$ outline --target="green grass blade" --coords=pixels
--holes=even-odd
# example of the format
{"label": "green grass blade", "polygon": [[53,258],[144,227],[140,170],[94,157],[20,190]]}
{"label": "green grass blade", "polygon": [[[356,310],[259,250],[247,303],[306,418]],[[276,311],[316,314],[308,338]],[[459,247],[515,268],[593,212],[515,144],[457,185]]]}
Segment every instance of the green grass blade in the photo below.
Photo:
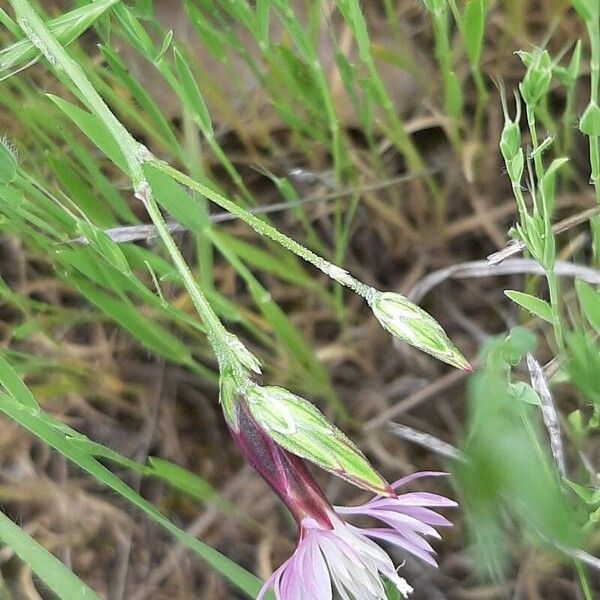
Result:
{"label": "green grass blade", "polygon": [[99,596],[60,561],[41,545],[7,517],[4,513],[0,511],[0,539],[14,551],[24,563],[28,565],[41,581],[61,599],[94,600],[100,600]]}

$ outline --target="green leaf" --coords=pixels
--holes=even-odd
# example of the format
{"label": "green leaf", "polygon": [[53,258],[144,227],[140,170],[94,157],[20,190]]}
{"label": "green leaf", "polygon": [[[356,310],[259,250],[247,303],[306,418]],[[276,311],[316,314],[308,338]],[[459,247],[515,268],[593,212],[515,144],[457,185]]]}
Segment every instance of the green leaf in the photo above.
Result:
{"label": "green leaf", "polygon": [[154,63],[160,62],[168,50],[172,42],[174,34],[173,30],[169,30],[165,36],[158,54],[154,59]]}
{"label": "green leaf", "polygon": [[[565,370],[572,384],[579,391],[586,401],[593,405],[597,411],[600,407],[600,345],[580,329],[576,330],[567,334],[566,338],[568,350],[568,359]],[[580,426],[582,424],[581,413],[579,413]]]}
{"label": "green leaf", "polygon": [[123,171],[127,173],[128,171],[127,163],[117,143],[102,121],[98,117],[63,99],[48,93],[47,95],[75,124],[106,156],[117,166]]}
{"label": "green leaf", "polygon": [[345,434],[327,420],[313,404],[281,387],[251,385],[246,392],[246,397],[250,411],[259,424],[274,441],[290,452],[308,460],[319,466],[360,487],[378,493],[389,494],[389,485],[373,468],[363,454]]}
{"label": "green leaf", "polygon": [[594,328],[600,333],[600,294],[588,284],[580,280],[576,280],[575,284],[577,296],[582,310],[587,319]]}
{"label": "green leaf", "polygon": [[509,384],[508,389],[509,396],[510,394],[513,399],[537,406],[541,406],[541,401],[538,395],[532,387],[525,382],[519,381]]}
{"label": "green leaf", "polygon": [[176,182],[169,176],[165,174],[147,162],[143,167],[146,176],[158,203],[177,221],[185,226],[191,231],[195,233],[199,233],[206,229],[209,224],[207,217],[203,214],[196,199],[187,193],[181,185]]}
{"label": "green leaf", "polygon": [[145,318],[140,312],[139,308],[132,304],[125,297],[117,298],[106,294],[82,279],[78,279],[77,284],[79,291],[91,302],[108,315],[152,352],[170,361],[181,364],[189,364],[191,360],[190,352],[186,345],[150,318]]}
{"label": "green leaf", "polygon": [[522,292],[511,290],[507,290],[503,293],[514,302],[531,313],[549,323],[553,323],[553,314],[552,309],[549,303],[541,299]]}
{"label": "green leaf", "polygon": [[12,521],[2,512],[0,512],[0,540],[14,551],[17,556],[39,577],[41,581],[59,597],[64,599],[71,598],[81,600],[100,600],[99,596],[67,567],[40,544]]}
{"label": "green leaf", "polygon": [[[64,47],[76,39],[104,14],[121,0],[95,0],[94,2],[90,2],[84,6],[63,14],[47,23],[47,27]],[[36,60],[40,55],[40,51],[34,47],[28,38],[24,38],[0,51],[0,73],[22,66],[29,61]]]}
{"label": "green leaf", "polygon": [[154,457],[148,458],[149,467],[146,474],[160,479],[166,482],[173,487],[187,494],[196,500],[205,503],[212,500],[216,497],[216,490],[208,482],[187,470],[169,461]]}
{"label": "green leaf", "polygon": [[[175,526],[152,505],[134,491],[94,458],[73,445],[64,433],[56,429],[55,425],[47,420],[47,416],[39,411],[33,412],[25,406],[6,394],[0,393],[0,411],[56,450],[96,480],[104,484],[140,510],[148,517],[168,531],[181,543],[206,561],[210,566],[251,597],[257,595],[261,582],[247,571],[217,551]],[[0,382],[4,383],[4,374],[0,370]],[[67,595],[62,598],[79,598],[79,596]]]}
{"label": "green leaf", "polygon": [[581,132],[589,136],[600,136],[600,107],[595,102],[590,102],[587,107],[582,116],[579,123],[579,128]]}
{"label": "green leaf", "polygon": [[463,35],[466,53],[471,65],[478,65],[480,58],[484,32],[485,9],[483,0],[469,0],[465,7],[463,18]]}
{"label": "green leaf", "polygon": [[131,274],[131,270],[124,254],[119,245],[115,242],[102,230],[96,227],[90,223],[82,220],[78,224],[78,228],[85,239],[108,263],[122,273],[128,276]]}
{"label": "green leaf", "polygon": [[461,83],[456,74],[452,71],[448,73],[445,103],[445,109],[447,114],[452,117],[457,117],[461,115],[464,100]]}
{"label": "green leaf", "polygon": [[16,151],[6,138],[0,138],[0,186],[8,185],[15,179],[17,171],[17,160]]}
{"label": "green leaf", "polygon": [[38,410],[39,406],[37,402],[27,386],[23,382],[17,373],[8,361],[0,354],[0,373],[1,371],[0,381],[8,393],[29,408],[34,410]]}
{"label": "green leaf", "polygon": [[183,96],[182,100],[186,105],[188,109],[197,119],[198,123],[206,137],[214,137],[214,131],[208,110],[188,64],[178,49],[174,48],[175,65],[182,88]]}
{"label": "green leaf", "polygon": [[570,0],[573,6],[579,14],[582,19],[587,22],[588,21],[594,22],[594,20],[597,21],[600,10],[600,3],[596,0]]}

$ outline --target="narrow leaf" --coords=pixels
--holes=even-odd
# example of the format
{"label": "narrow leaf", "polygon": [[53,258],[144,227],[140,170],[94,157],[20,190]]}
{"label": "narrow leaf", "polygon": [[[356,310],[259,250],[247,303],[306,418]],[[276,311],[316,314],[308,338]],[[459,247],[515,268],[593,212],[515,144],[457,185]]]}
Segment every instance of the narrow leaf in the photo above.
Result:
{"label": "narrow leaf", "polygon": [[553,323],[553,314],[552,309],[549,303],[541,299],[522,292],[511,290],[505,290],[505,295],[518,305],[540,318],[549,323]]}

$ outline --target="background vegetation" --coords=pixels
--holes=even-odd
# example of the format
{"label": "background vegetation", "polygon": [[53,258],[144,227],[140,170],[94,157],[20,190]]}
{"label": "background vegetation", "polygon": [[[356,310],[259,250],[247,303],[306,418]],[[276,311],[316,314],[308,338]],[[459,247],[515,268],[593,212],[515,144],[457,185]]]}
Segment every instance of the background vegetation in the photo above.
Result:
{"label": "background vegetation", "polygon": [[[290,552],[294,527],[276,499],[233,450],[217,402],[217,368],[181,273],[132,190],[128,168],[133,158],[116,145],[107,122],[92,114],[63,64],[31,45],[40,35],[19,20],[13,9],[32,4],[127,130],[153,153],[198,183],[182,185],[163,172],[147,172],[167,225],[201,289],[221,318],[262,359],[268,379],[311,399],[358,442],[388,480],[421,469],[449,469],[453,494],[462,507],[441,544],[438,572],[408,558],[403,570],[419,598],[597,598],[600,498],[598,475],[600,411],[600,209],[600,110],[598,106],[600,51],[599,0],[406,1],[182,0],[13,1],[0,3],[0,132],[0,253],[0,410],[4,415],[0,432],[0,570],[5,598],[246,598]],[[377,288],[400,291],[430,310],[477,369],[471,377],[392,341],[376,323],[363,301],[223,209],[223,199],[260,218]],[[365,499],[349,487],[318,474],[331,502],[350,504]]]}

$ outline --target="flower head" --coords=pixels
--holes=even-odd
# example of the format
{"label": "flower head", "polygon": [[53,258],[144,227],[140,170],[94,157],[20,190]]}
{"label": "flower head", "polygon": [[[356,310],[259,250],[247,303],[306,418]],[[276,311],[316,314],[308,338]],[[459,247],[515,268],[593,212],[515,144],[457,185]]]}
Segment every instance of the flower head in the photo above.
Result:
{"label": "flower head", "polygon": [[270,587],[274,590],[277,600],[332,600],[334,587],[344,600],[350,599],[387,600],[387,595],[381,579],[382,574],[392,583],[404,598],[413,590],[404,579],[398,575],[390,558],[383,549],[366,537],[360,530],[349,525],[332,515],[333,530],[324,529],[310,517],[303,519],[300,526],[299,542],[293,555],[275,571],[265,583],[256,600],[262,599]]}
{"label": "flower head", "polygon": [[[434,552],[426,537],[439,537],[435,527],[449,526],[450,522],[431,508],[457,506],[453,501],[438,495],[422,492],[396,493],[399,487],[417,478],[444,474],[431,472],[418,473],[401,479],[391,486],[385,485],[391,492],[386,496],[378,495],[364,505],[353,507],[333,507],[318,486],[303,460],[280,445],[264,430],[254,416],[245,398],[241,397],[232,408],[234,420],[229,424],[233,437],[244,456],[282,500],[295,518],[298,526],[298,541],[294,554],[276,570],[265,583],[258,597],[263,598],[269,588],[273,588],[277,600],[332,600],[335,589],[343,600],[386,600],[387,596],[382,580],[383,576],[405,598],[412,589],[397,573],[391,558],[378,543],[385,542],[435,565]],[[356,516],[368,517],[385,526],[360,528],[345,520]]]}

